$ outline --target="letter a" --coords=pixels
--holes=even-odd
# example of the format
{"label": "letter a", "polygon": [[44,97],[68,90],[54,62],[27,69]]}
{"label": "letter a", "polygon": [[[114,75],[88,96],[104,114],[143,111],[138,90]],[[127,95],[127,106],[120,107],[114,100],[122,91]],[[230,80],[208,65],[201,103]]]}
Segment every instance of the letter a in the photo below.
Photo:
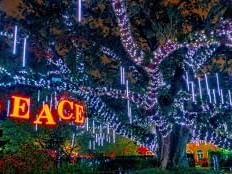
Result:
{"label": "letter a", "polygon": [[45,125],[50,126],[55,126],[56,124],[56,122],[54,120],[48,104],[44,104],[40,112],[39,113],[38,118],[37,116],[36,120],[32,123],[40,125],[43,124],[43,121],[40,120],[46,120],[45,123]]}

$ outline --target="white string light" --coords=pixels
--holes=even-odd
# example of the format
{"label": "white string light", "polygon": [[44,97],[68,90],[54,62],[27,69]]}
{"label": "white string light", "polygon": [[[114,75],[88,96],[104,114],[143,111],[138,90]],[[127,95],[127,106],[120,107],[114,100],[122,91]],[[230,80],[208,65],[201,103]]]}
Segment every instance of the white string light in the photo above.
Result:
{"label": "white string light", "polygon": [[232,107],[232,105],[231,92],[230,90],[229,90],[228,89],[229,98],[229,102]]}
{"label": "white string light", "polygon": [[26,65],[26,52],[27,42],[27,38],[24,38],[23,51],[23,61],[22,66],[25,67]]}
{"label": "white string light", "polygon": [[201,101],[203,99],[202,94],[202,90],[200,78],[198,78],[198,85],[200,96]]}
{"label": "white string light", "polygon": [[78,0],[78,22],[81,22],[82,18],[82,0]]}
{"label": "white string light", "polygon": [[220,86],[218,73],[216,73],[217,86],[218,92],[219,97],[220,95]]}
{"label": "white string light", "polygon": [[215,89],[213,89],[213,94],[214,104],[218,103],[216,101],[216,96]]}
{"label": "white string light", "polygon": [[15,26],[14,35],[14,39],[13,52],[14,56],[16,54],[17,46],[17,38],[18,30],[18,26]]}
{"label": "white string light", "polygon": [[7,117],[9,117],[10,111],[10,100],[7,100]]}
{"label": "white string light", "polygon": [[189,76],[187,71],[186,73],[186,78],[187,90],[189,91],[190,90],[189,81]]}

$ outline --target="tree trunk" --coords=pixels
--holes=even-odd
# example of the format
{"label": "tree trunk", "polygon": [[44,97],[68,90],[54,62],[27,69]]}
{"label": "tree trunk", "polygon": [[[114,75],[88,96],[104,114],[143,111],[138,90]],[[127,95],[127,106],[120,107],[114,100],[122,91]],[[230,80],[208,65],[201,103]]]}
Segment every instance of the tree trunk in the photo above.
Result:
{"label": "tree trunk", "polygon": [[188,143],[189,137],[189,130],[185,127],[179,125],[175,125],[173,128],[173,131],[166,137],[161,137],[160,140],[160,153],[159,151],[160,159],[160,164],[162,169],[173,168],[179,168],[188,167],[188,164],[186,152],[186,144]]}

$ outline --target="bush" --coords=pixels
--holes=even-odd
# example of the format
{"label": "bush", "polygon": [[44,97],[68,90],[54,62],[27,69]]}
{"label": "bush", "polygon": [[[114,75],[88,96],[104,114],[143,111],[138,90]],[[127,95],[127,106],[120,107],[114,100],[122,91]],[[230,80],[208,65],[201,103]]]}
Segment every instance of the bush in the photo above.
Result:
{"label": "bush", "polygon": [[18,153],[13,155],[4,155],[3,159],[0,162],[0,173],[18,173],[22,174],[41,173],[45,173],[54,168],[54,162],[49,156],[47,152],[42,150],[38,150],[37,148],[32,145],[23,145]]}
{"label": "bush", "polygon": [[8,174],[15,173],[25,173],[27,167],[26,165],[18,155],[8,155],[4,157],[0,162],[0,173],[4,173]]}

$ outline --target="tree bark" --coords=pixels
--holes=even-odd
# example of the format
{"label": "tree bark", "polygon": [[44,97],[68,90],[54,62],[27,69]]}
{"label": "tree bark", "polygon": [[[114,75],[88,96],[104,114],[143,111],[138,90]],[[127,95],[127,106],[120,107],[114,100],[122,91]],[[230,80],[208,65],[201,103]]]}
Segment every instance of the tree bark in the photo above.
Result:
{"label": "tree bark", "polygon": [[159,154],[160,158],[160,164],[162,169],[177,168],[183,168],[188,167],[188,164],[186,152],[186,144],[188,143],[190,132],[189,134],[189,129],[188,129],[185,127],[179,125],[175,125],[172,132],[166,137],[161,137],[160,140],[160,150]]}

